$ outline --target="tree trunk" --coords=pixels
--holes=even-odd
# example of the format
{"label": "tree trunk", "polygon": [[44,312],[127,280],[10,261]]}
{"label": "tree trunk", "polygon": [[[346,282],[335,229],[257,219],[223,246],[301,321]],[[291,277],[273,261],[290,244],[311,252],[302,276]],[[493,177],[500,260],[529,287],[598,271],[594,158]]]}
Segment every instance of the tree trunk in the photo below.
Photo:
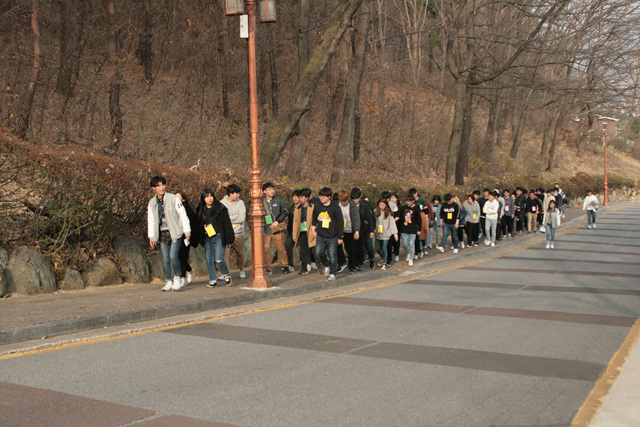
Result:
{"label": "tree trunk", "polygon": [[143,68],[144,72],[144,78],[147,83],[151,83],[153,78],[153,54],[152,45],[153,41],[152,24],[152,18],[148,3],[144,2],[141,6],[141,30],[139,34],[137,54],[139,61]]}
{"label": "tree trunk", "polygon": [[456,180],[456,172],[458,155],[461,143],[464,123],[464,119],[467,96],[467,87],[465,79],[459,78],[455,83],[455,93],[454,114],[447,154],[446,165],[446,176],[445,181],[447,185],[453,185]]}
{"label": "tree trunk", "polygon": [[[227,38],[228,28],[228,19],[223,16],[219,23],[218,44],[217,48],[218,52],[218,63],[220,64],[221,92],[222,113],[224,118],[230,119],[229,94],[230,81],[229,68],[226,64],[227,63],[226,54],[228,50]],[[224,3],[225,0],[217,0],[221,7],[226,7]]]}
{"label": "tree trunk", "polygon": [[364,0],[361,9],[361,14],[358,19],[357,29],[353,39],[355,47],[353,60],[345,94],[344,107],[339,137],[334,160],[331,182],[341,184],[344,182],[345,173],[351,151],[354,134],[355,118],[359,100],[359,92],[363,74],[366,63],[366,55],[367,41],[370,25],[369,0]]}
{"label": "tree trunk", "polygon": [[548,117],[549,113],[545,113],[545,120],[543,132],[543,138],[540,155],[540,159],[547,159],[549,154],[549,135],[553,121],[553,117]]}
{"label": "tree trunk", "polygon": [[467,171],[469,158],[470,139],[472,128],[472,112],[474,89],[472,88],[467,88],[467,94],[464,109],[463,123],[460,146],[458,152],[455,175],[455,185],[464,185],[464,177]]}
{"label": "tree trunk", "polygon": [[59,0],[58,4],[60,16],[60,32],[59,36],[60,48],[60,68],[56,84],[56,91],[63,96],[65,105],[73,95],[75,85],[79,72],[79,62],[82,51],[82,40],[84,28],[84,21],[86,13],[86,6],[84,2],[68,1]]}
{"label": "tree trunk", "polygon": [[496,143],[497,135],[497,121],[499,109],[499,99],[496,90],[496,96],[489,101],[489,111],[486,132],[479,152],[479,156],[486,157],[490,155]]}
{"label": "tree trunk", "polygon": [[113,69],[110,77],[109,94],[109,103],[108,103],[111,122],[112,144],[112,148],[117,150],[123,138],[123,115],[120,103],[121,85],[122,75],[121,77],[117,44],[117,30],[115,20],[115,12],[113,0],[106,0],[106,5],[109,22],[110,31],[109,38],[109,50],[112,57],[112,63]]}
{"label": "tree trunk", "polygon": [[[300,13],[298,23],[298,81],[299,81],[306,66],[308,64],[310,52],[309,43],[309,33],[310,11],[311,4],[309,0],[300,0]],[[299,121],[299,127],[297,135],[292,142],[291,152],[285,166],[285,173],[293,179],[299,180],[303,162],[306,132],[306,123],[308,114],[304,114]]]}
{"label": "tree trunk", "polygon": [[560,130],[564,125],[567,114],[566,110],[559,113],[559,115],[555,125],[554,132],[548,157],[546,170],[551,172],[554,166],[555,156],[555,152],[558,142],[558,134]]}
{"label": "tree trunk", "polygon": [[25,139],[29,128],[30,118],[37,85],[42,63],[42,54],[40,44],[39,13],[38,0],[32,0],[31,26],[33,33],[34,60],[32,68],[31,79],[24,97],[16,116],[15,129],[16,135],[21,138]]}
{"label": "tree trunk", "polygon": [[521,112],[518,116],[516,128],[513,137],[513,141],[512,146],[510,152],[510,156],[512,159],[516,159],[518,151],[521,145],[522,141],[522,135],[524,131],[526,119],[527,112],[526,110]]}
{"label": "tree trunk", "polygon": [[282,153],[296,131],[301,118],[308,110],[311,97],[319,80],[351,21],[353,17],[363,0],[340,0],[318,46],[315,50],[293,91],[291,100],[287,108],[264,139],[261,152],[265,161],[264,174],[269,175],[273,174]]}

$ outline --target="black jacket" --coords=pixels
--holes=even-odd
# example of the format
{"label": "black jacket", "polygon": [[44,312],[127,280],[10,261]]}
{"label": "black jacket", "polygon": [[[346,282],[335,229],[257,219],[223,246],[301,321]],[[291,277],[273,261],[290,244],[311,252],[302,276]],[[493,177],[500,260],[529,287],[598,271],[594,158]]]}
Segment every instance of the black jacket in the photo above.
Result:
{"label": "black jacket", "polygon": [[376,219],[375,215],[374,210],[371,204],[366,201],[361,199],[359,206],[360,220],[360,235],[362,236],[369,235],[375,231],[376,225]]}
{"label": "black jacket", "polygon": [[226,207],[221,202],[216,202],[209,210],[203,205],[198,206],[197,217],[200,222],[204,238],[206,235],[204,228],[207,224],[211,224],[220,235],[222,244],[226,246],[234,243],[235,239],[235,235],[231,221]]}
{"label": "black jacket", "polygon": [[183,202],[187,215],[189,219],[191,228],[191,232],[190,243],[191,247],[197,247],[201,241],[203,234],[203,227],[195,211],[190,206]]}
{"label": "black jacket", "polygon": [[412,207],[405,205],[399,208],[399,209],[396,213],[396,215],[399,219],[397,224],[400,226],[398,228],[400,233],[409,234],[416,234],[422,229],[422,225],[421,210],[417,204]]}
{"label": "black jacket", "polygon": [[344,230],[344,221],[341,209],[335,201],[331,201],[327,207],[321,203],[319,205],[315,205],[313,210],[312,223],[315,228],[317,235],[326,238],[342,238]]}

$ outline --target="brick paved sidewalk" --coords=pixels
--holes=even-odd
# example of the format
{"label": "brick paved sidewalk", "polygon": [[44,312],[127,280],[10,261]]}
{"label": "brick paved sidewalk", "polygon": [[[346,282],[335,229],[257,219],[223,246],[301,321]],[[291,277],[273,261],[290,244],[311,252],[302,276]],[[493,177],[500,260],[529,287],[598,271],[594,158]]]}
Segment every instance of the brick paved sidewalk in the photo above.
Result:
{"label": "brick paved sidewalk", "polygon": [[[17,342],[112,326],[253,303],[270,299],[307,293],[359,283],[363,283],[387,277],[392,278],[410,269],[406,262],[400,261],[386,271],[377,268],[352,275],[341,273],[336,282],[328,282],[322,275],[315,273],[300,277],[296,272],[285,275],[274,268],[273,284],[275,288],[265,291],[243,289],[245,281],[237,278],[235,273],[233,287],[206,288],[207,279],[203,277],[196,278],[192,284],[177,292],[160,292],[164,282],[156,279],[148,284],[128,284],[75,291],[59,291],[55,293],[32,296],[16,295],[0,299],[0,345]],[[507,245],[513,248],[530,244],[536,239],[540,240],[544,237],[538,233],[505,240],[497,244],[497,248],[489,248],[482,245],[462,250],[455,256],[450,250],[443,254],[433,248],[427,257],[416,262],[415,270],[422,270],[429,265],[452,261],[453,256],[463,260],[470,255],[486,254],[486,258],[496,256],[496,249]],[[587,220],[580,207],[567,210],[564,224],[571,228]]]}

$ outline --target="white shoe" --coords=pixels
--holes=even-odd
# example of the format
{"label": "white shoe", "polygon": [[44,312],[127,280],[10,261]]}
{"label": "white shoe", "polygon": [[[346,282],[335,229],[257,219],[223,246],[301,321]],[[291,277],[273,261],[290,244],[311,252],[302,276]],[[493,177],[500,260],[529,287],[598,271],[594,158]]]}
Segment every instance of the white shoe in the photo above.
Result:
{"label": "white shoe", "polygon": [[330,281],[334,281],[336,280],[336,276],[332,274],[331,273],[328,277],[329,282]]}
{"label": "white shoe", "polygon": [[458,249],[454,249],[453,252],[455,254],[456,254],[460,251]]}
{"label": "white shoe", "polygon": [[329,277],[330,275],[330,268],[328,267],[324,267],[324,275],[325,277]]}
{"label": "white shoe", "polygon": [[552,241],[551,246],[552,250],[554,248],[554,244]]}
{"label": "white shoe", "polygon": [[180,283],[182,279],[180,276],[176,276],[173,278],[172,287],[173,290],[180,289]]}
{"label": "white shoe", "polygon": [[311,272],[312,268],[313,268],[311,264],[307,264],[307,272]]}
{"label": "white shoe", "polygon": [[190,284],[192,282],[193,278],[193,271],[189,271],[187,272],[186,273],[186,284]]}
{"label": "white shoe", "polygon": [[386,270],[386,266],[387,265],[383,264],[382,263],[381,270]]}
{"label": "white shoe", "polygon": [[313,262],[309,265],[311,265],[311,269],[317,270],[318,268],[316,263],[314,262]]}
{"label": "white shoe", "polygon": [[424,250],[420,253],[419,258],[422,259],[423,259],[427,252],[425,251],[427,250]]}
{"label": "white shoe", "polygon": [[289,272],[295,272],[295,268],[293,266],[289,265],[288,268]]}
{"label": "white shoe", "polygon": [[245,279],[246,277],[246,272],[244,270],[240,270],[239,274],[239,278],[241,279]]}
{"label": "white shoe", "polygon": [[180,279],[178,282],[178,283],[177,287],[174,279],[174,281],[172,289],[173,291],[177,291],[185,287],[186,286],[185,279],[181,278]]}
{"label": "white shoe", "polygon": [[394,258],[394,261],[397,261],[395,262],[399,261],[399,256],[396,255]]}
{"label": "white shoe", "polygon": [[169,280],[170,281],[167,281],[165,285],[162,289],[162,291],[166,291],[167,292],[172,290],[173,288],[173,281]]}
{"label": "white shoe", "polygon": [[408,261],[408,265],[411,266],[413,266],[413,260],[409,259]]}
{"label": "white shoe", "polygon": [[444,253],[445,251],[444,247],[440,247],[438,248],[440,252]]}
{"label": "white shoe", "polygon": [[488,246],[490,245],[490,241],[489,240],[485,240],[484,243],[487,247]]}
{"label": "white shoe", "polygon": [[465,247],[465,243],[463,242],[461,242],[461,249],[464,249]]}
{"label": "white shoe", "polygon": [[589,224],[587,228],[590,229],[593,227],[590,225]]}
{"label": "white shoe", "polygon": [[491,247],[495,247],[495,243],[491,243],[490,245]]}
{"label": "white shoe", "polygon": [[409,254],[407,254],[406,261],[410,261],[411,259],[411,255]]}
{"label": "white shoe", "polygon": [[550,248],[550,244],[551,243],[547,242],[546,247],[546,249],[549,249]]}
{"label": "white shoe", "polygon": [[596,224],[593,224],[593,228],[595,229],[596,228]]}

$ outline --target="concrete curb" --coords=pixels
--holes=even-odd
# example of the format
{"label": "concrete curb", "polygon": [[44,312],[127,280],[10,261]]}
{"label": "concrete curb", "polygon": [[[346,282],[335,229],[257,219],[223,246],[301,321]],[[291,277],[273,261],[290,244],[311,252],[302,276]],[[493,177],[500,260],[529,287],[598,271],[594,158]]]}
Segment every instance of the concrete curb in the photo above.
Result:
{"label": "concrete curb", "polygon": [[[388,277],[397,277],[397,273],[376,270],[367,273],[340,277],[334,282],[324,280],[286,288],[275,287],[265,291],[232,296],[167,305],[135,310],[110,313],[89,316],[0,330],[0,345],[8,344],[104,328],[113,326],[122,325],[208,311],[225,308],[252,304],[268,300],[299,295],[356,284],[362,282],[371,281]],[[494,252],[494,248],[486,247],[474,251],[431,261],[423,261],[406,272],[402,273],[400,277],[423,273],[428,268],[465,259],[480,254]],[[532,240],[541,236],[537,233],[501,243],[500,247],[511,246]],[[565,226],[585,220],[586,214],[565,222]]]}

